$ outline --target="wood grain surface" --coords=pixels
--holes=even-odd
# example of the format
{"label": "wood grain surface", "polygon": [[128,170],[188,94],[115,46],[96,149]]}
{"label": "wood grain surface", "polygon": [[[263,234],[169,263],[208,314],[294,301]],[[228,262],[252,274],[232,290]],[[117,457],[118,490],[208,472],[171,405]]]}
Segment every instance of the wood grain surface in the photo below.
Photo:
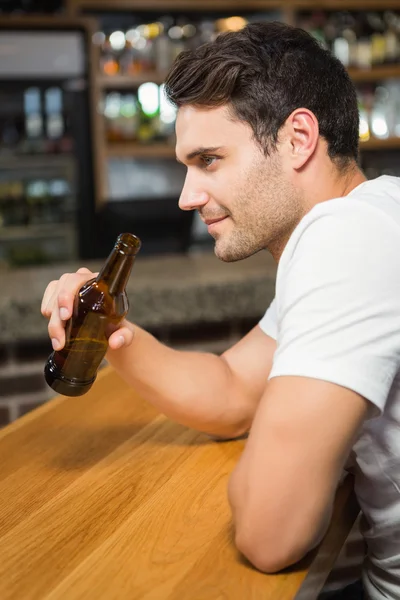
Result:
{"label": "wood grain surface", "polygon": [[350,479],[339,489],[330,530],[319,549],[296,566],[276,575],[265,575],[255,570],[239,556],[234,546],[226,489],[228,478],[243,449],[244,441],[216,442],[201,434],[170,421],[145,402],[108,367],[100,372],[96,383],[88,394],[79,398],[59,397],[0,431],[0,600],[48,600],[291,600],[302,595],[309,600],[316,598],[358,512]]}

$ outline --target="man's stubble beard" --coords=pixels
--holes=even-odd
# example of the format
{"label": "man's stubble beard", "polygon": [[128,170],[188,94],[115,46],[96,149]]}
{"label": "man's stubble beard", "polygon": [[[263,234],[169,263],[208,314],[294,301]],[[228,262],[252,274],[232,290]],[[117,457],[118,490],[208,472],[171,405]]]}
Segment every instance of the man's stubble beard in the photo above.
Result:
{"label": "man's stubble beard", "polygon": [[274,257],[282,251],[293,230],[304,215],[303,205],[300,192],[293,187],[284,177],[280,164],[275,156],[256,160],[244,179],[245,183],[240,187],[230,211],[233,227],[229,234],[217,236],[214,249],[216,257],[225,262],[233,262],[245,259],[264,249],[268,249]]}

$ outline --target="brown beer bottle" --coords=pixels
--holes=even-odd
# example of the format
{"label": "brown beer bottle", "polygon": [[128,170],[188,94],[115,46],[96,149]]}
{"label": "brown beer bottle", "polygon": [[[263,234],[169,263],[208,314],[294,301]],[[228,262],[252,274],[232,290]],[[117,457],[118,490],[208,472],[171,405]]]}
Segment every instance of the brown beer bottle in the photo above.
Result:
{"label": "brown beer bottle", "polygon": [[107,350],[109,337],[116,329],[128,311],[129,305],[126,293],[126,287],[135,258],[141,246],[140,239],[130,233],[123,233],[118,237],[115,245],[98,276],[90,280],[80,289],[75,298],[72,315],[66,324],[66,342],[62,350],[52,352],[48,359],[44,370],[46,382],[55,391],[66,396],[77,396],[85,394],[95,381],[98,369]]}

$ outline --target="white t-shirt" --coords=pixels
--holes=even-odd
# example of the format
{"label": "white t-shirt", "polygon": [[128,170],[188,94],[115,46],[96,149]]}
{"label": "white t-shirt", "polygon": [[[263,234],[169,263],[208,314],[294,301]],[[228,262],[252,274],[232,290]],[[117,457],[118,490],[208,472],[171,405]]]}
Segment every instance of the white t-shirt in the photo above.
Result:
{"label": "white t-shirt", "polygon": [[355,490],[363,513],[362,530],[368,549],[363,574],[364,587],[371,600],[400,600],[400,178],[384,176],[362,183],[347,196],[318,204],[303,218],[292,234],[280,259],[277,274],[275,299],[260,322],[263,331],[278,341],[270,378],[284,375],[312,377],[332,382],[356,391],[371,402],[371,411],[353,448],[348,464],[355,475]]}

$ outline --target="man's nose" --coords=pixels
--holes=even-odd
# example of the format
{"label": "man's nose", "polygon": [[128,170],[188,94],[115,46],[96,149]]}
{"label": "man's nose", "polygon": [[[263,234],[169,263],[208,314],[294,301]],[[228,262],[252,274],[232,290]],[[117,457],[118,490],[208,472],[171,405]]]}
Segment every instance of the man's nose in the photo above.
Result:
{"label": "man's nose", "polygon": [[181,210],[194,210],[199,208],[203,206],[208,202],[209,198],[208,194],[205,192],[194,191],[194,192],[185,191],[183,188],[179,201],[179,206]]}

